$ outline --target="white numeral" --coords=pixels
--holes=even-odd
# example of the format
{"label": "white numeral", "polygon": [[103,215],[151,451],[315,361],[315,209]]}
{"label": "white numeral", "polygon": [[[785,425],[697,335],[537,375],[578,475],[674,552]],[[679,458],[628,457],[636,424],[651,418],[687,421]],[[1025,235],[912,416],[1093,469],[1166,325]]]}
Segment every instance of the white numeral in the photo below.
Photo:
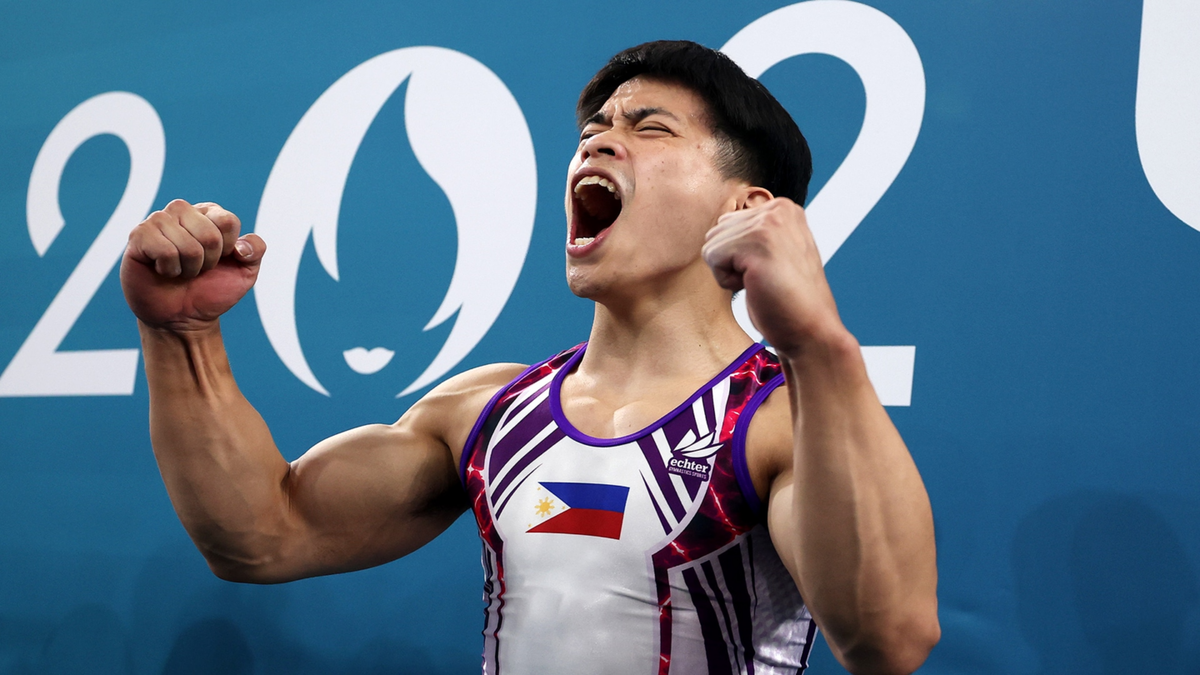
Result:
{"label": "white numeral", "polygon": [[59,185],[68,160],[81,145],[97,135],[114,134],[126,144],[130,155],[130,172],[125,190],[113,213],[0,377],[0,396],[47,396],[128,395],[133,393],[139,353],[138,349],[62,351],[57,349],[122,255],[128,232],[148,214],[161,180],[165,154],[165,138],[161,121],[152,106],[142,98],[127,92],[107,92],[87,100],[68,113],[51,132],[34,162],[27,197],[27,220],[30,237],[39,257],[44,255],[65,225],[58,203]]}
{"label": "white numeral", "polygon": [[[863,126],[849,154],[807,208],[807,217],[823,261],[827,262],[882,197],[908,159],[919,132],[924,111],[925,81],[921,59],[910,37],[893,19],[876,9],[849,0],[810,0],[775,10],[749,24],[730,39],[722,49],[752,77],[759,77],[774,65],[794,56],[813,53],[832,55],[848,63],[861,78],[867,96]],[[863,347],[868,373],[883,405],[904,406],[910,405],[915,347],[911,346]],[[762,337],[750,322],[743,294],[735,301],[734,311],[743,327],[757,340]]]}
{"label": "white numeral", "polygon": [[1144,0],[1135,112],[1137,145],[1145,174],[1155,194],[1172,213],[1193,228],[1200,231],[1200,38],[1200,4],[1194,0]]}

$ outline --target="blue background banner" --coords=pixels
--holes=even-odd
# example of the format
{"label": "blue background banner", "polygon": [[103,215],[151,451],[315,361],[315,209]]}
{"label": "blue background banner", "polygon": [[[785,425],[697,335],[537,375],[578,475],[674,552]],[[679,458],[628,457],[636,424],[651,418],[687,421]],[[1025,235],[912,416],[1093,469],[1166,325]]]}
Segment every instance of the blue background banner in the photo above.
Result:
{"label": "blue background banner", "polygon": [[[719,49],[754,22],[766,32],[728,48],[744,66],[758,57],[764,82],[795,116],[814,148],[813,218],[844,321],[865,346],[881,345],[871,373],[927,482],[937,524],[943,640],[920,673],[1194,673],[1200,670],[1200,358],[1200,53],[1186,42],[1200,32],[1200,11],[1182,0],[1110,3],[945,1],[811,2],[564,3],[208,2],[117,0],[112,2],[8,3],[0,13],[0,411],[0,673],[462,673],[478,671],[482,624],[479,543],[468,515],[422,551],[378,569],[269,587],[229,584],[213,577],[174,516],[151,454],[137,331],[113,269],[129,228],[173,198],[216,201],[240,215],[247,230],[271,231],[272,285],[249,296],[222,321],[234,372],[289,460],[328,435],[365,423],[393,421],[437,380],[497,360],[530,363],[586,339],[592,309],[563,283],[563,185],[577,138],[572,112],[580,89],[611,54],[644,40],[685,37]],[[843,672],[823,645],[814,652],[812,674]]]}

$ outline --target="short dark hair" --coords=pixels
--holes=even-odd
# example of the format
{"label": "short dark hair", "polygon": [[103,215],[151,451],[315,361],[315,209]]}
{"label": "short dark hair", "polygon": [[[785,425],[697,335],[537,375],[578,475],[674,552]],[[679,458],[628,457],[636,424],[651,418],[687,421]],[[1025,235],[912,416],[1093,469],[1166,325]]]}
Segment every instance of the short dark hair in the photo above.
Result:
{"label": "short dark hair", "polygon": [[739,178],[803,205],[812,173],[811,155],[807,142],[792,117],[761,83],[750,77],[725,54],[690,41],[654,41],[629,48],[612,57],[584,88],[577,104],[577,122],[580,128],[599,110],[621,84],[639,76],[681,85],[695,92],[707,105],[712,131],[725,146],[718,158],[718,167],[726,178]]}

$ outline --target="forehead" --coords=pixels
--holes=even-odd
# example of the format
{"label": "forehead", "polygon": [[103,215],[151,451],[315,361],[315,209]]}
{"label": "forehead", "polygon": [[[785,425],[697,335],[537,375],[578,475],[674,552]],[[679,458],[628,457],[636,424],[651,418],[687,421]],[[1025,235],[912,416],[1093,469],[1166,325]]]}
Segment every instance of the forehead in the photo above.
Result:
{"label": "forehead", "polygon": [[616,88],[594,117],[602,117],[606,120],[640,111],[661,111],[684,122],[708,126],[708,108],[703,99],[691,89],[681,84],[639,76],[626,81]]}

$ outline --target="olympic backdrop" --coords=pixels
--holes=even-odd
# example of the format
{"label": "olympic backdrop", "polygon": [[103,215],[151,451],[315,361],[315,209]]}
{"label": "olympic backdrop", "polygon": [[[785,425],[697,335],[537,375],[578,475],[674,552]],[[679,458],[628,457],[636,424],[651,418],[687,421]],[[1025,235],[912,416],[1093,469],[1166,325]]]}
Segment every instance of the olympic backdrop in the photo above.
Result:
{"label": "olympic backdrop", "polygon": [[[330,434],[364,423],[393,421],[435,382],[468,368],[495,361],[531,362],[586,339],[592,308],[569,294],[562,279],[564,170],[577,142],[572,106],[583,83],[615,51],[649,39],[685,38],[723,49],[774,91],[810,138],[816,167],[809,214],[844,320],[863,345],[872,379],[927,480],[938,528],[942,640],[921,673],[1195,673],[1200,666],[1200,357],[1200,5],[1186,0],[1124,0],[1105,3],[964,1],[603,3],[321,2],[114,2],[7,3],[0,12],[0,564],[0,673],[467,673],[478,669],[482,625],[479,545],[469,516],[415,555],[378,569],[272,587],[237,586],[213,578],[174,516],[149,449],[146,392],[135,322],[123,303],[115,270],[129,228],[173,198],[219,201],[271,245],[257,289],[222,321],[235,374],[289,459]],[[813,655],[813,674],[842,672],[822,645]]]}

